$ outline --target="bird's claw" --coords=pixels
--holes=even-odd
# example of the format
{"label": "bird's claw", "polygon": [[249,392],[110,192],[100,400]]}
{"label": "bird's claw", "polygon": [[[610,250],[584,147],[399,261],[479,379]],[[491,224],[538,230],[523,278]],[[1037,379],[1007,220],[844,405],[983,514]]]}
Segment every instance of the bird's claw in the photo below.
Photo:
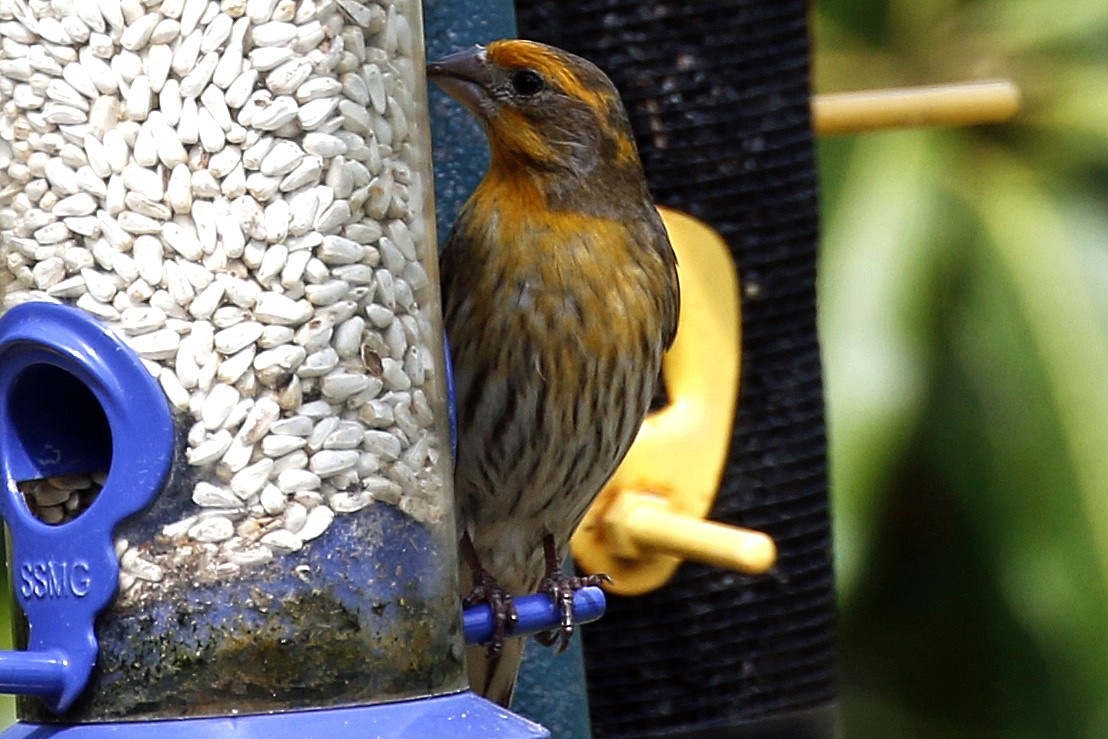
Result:
{"label": "bird's claw", "polygon": [[515,628],[519,618],[510,593],[501,586],[491,574],[482,570],[477,575],[477,582],[473,589],[463,600],[463,604],[467,607],[483,603],[488,604],[491,609],[493,618],[493,632],[488,644],[487,655],[490,659],[498,656],[501,652],[506,635]]}
{"label": "bird's claw", "polygon": [[560,611],[560,622],[558,628],[534,634],[537,642],[548,647],[557,644],[556,653],[561,653],[567,648],[575,630],[574,619],[574,596],[577,590],[587,587],[596,587],[606,582],[611,583],[611,578],[605,574],[596,574],[588,576],[571,576],[563,574],[559,569],[547,574],[540,586],[540,591],[548,594],[552,602]]}

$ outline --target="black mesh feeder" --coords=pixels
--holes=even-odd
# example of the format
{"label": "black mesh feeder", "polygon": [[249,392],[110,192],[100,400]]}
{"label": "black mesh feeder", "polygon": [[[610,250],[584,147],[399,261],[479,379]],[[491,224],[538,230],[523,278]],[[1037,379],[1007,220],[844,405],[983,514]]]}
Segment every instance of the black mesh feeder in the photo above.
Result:
{"label": "black mesh feeder", "polygon": [[[622,469],[575,539],[574,552],[583,568],[605,570],[616,579],[606,617],[583,633],[593,737],[831,736],[835,692],[834,617],[821,374],[815,312],[817,197],[809,107],[807,5],[763,0],[719,0],[696,3],[571,0],[517,0],[519,36],[556,45],[592,60],[609,74],[624,98],[656,203],[693,216],[667,216],[669,229],[688,227],[696,259],[681,258],[683,284],[717,233],[739,275],[736,287],[708,286],[704,293],[719,322],[737,321],[728,304],[741,298],[741,371],[731,380],[725,367],[740,332],[719,333],[704,353],[670,359],[665,377],[670,402],[680,404],[710,386],[704,407],[717,414],[718,442],[677,438],[644,454],[655,458],[655,477]],[[706,551],[674,560],[676,532],[666,532],[667,515],[684,513],[767,534],[776,548],[776,562],[767,574],[745,574],[713,566],[728,563]],[[719,490],[709,510],[691,510],[677,488],[709,485],[698,474]],[[773,547],[753,533],[740,539],[753,548],[735,559],[765,563]],[[637,444],[665,432],[672,406],[648,420]],[[707,470],[710,443],[721,444],[722,469]],[[636,521],[630,522],[619,509],[630,500]],[[707,268],[717,280],[724,270]],[[665,536],[642,535],[651,528]]]}

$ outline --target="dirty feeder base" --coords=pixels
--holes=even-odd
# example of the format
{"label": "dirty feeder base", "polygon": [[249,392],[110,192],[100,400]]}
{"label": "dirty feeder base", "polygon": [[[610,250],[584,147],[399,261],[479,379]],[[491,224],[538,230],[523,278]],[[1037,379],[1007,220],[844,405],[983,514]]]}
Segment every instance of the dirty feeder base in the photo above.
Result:
{"label": "dirty feeder base", "polygon": [[322,736],[371,737],[386,739],[420,736],[440,736],[455,739],[549,739],[550,733],[539,725],[512,714],[469,691],[445,696],[364,707],[232,717],[141,722],[59,725],[20,723],[0,734],[0,739],[161,739],[169,732],[176,739],[274,739]]}

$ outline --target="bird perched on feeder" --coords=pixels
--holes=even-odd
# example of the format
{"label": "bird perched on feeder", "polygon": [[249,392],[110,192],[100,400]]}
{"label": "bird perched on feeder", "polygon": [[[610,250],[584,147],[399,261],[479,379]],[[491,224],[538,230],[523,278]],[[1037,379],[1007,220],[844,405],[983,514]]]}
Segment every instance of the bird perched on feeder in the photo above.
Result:
{"label": "bird perched on feeder", "polygon": [[467,659],[472,689],[507,706],[522,653],[522,639],[504,635],[514,616],[510,595],[546,591],[562,611],[561,627],[538,640],[564,648],[572,632],[573,591],[605,577],[573,578],[561,573],[559,558],[584,513],[628,451],[656,391],[662,355],[674,338],[680,301],[675,256],[650,196],[626,112],[610,79],[588,60],[540,43],[504,39],[447,56],[428,66],[429,77],[481,121],[492,155],[487,174],[459,213],[440,259],[446,329],[453,354],[459,432],[455,478],[465,602],[489,602],[496,615],[496,632],[489,648],[470,647]]}

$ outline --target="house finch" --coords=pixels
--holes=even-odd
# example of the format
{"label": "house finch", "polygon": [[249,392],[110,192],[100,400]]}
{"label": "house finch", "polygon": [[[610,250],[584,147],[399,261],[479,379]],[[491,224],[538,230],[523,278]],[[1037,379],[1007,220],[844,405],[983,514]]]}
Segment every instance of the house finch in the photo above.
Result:
{"label": "house finch", "polygon": [[547,591],[563,613],[560,629],[539,640],[564,647],[572,631],[572,591],[604,577],[572,578],[560,572],[559,559],[582,516],[627,452],[655,394],[662,354],[675,337],[679,300],[675,257],[650,196],[626,113],[612,82],[589,61],[549,46],[526,41],[503,40],[450,55],[428,67],[430,77],[481,121],[490,143],[490,169],[458,215],[441,258],[445,321],[455,367],[458,437],[455,484],[462,558],[462,586],[468,602],[487,600],[497,614],[497,632],[489,649],[471,648],[467,658],[472,689],[507,706],[522,652],[522,639],[504,636],[512,617],[511,594]]}

